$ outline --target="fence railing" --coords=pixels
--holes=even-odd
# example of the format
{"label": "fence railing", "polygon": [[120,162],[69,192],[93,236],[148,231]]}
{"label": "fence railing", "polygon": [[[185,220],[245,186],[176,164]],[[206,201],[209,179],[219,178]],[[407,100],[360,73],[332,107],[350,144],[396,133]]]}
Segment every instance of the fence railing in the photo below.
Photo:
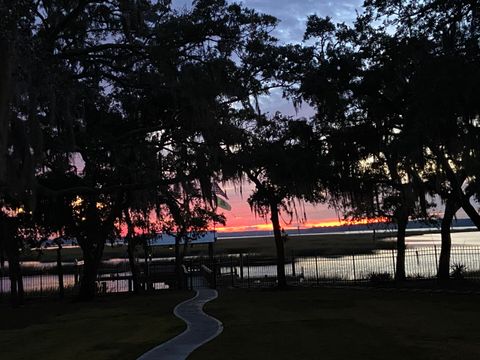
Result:
{"label": "fence railing", "polygon": [[[386,280],[395,278],[397,250],[379,250],[369,254],[356,254],[336,256],[296,256],[292,254],[286,257],[285,270],[288,283],[293,285],[298,284],[312,285],[328,283],[351,283],[382,279]],[[276,259],[243,254],[234,255],[215,258],[215,266],[217,270],[217,286],[259,287],[276,285],[277,279],[277,272]],[[414,279],[430,279],[436,277],[439,262],[440,250],[436,246],[406,249],[405,260],[405,267],[407,278]],[[451,251],[451,267],[462,272],[461,276],[470,280],[480,280],[480,247],[470,246],[454,246]],[[198,258],[197,262],[209,261]]]}
{"label": "fence railing", "polygon": [[[297,256],[292,253],[286,257],[285,270],[288,284],[309,285],[313,286],[328,283],[354,283],[377,279],[387,280],[395,277],[396,261],[396,250],[378,250],[373,253],[332,256]],[[185,260],[184,273],[181,286],[187,285],[191,288],[228,286],[235,287],[264,287],[275,286],[277,279],[276,258],[245,254],[236,254],[225,256],[216,256],[212,259],[207,257],[190,257]],[[441,249],[434,247],[406,248],[405,266],[407,277],[413,279],[427,279],[436,277]],[[167,260],[158,259],[153,264],[140,264],[140,281],[146,290],[160,290],[179,286],[178,279],[174,272],[174,265],[171,259]],[[132,277],[127,263],[123,262],[115,266],[109,266],[101,269],[97,282],[99,293],[116,293],[133,291]],[[453,246],[451,252],[451,264],[465,279],[480,280],[480,246]],[[51,295],[59,291],[59,274],[40,272],[36,274],[31,268],[22,278],[25,294]],[[63,274],[63,282],[66,289],[73,289],[79,283],[80,268],[73,273]],[[0,296],[10,293],[10,281],[5,270],[0,273]]]}

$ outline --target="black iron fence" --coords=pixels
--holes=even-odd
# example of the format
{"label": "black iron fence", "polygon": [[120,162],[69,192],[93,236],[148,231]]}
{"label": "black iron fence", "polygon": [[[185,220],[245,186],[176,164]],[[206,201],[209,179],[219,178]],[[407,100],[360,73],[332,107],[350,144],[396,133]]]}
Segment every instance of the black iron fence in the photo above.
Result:
{"label": "black iron fence", "polygon": [[[137,264],[140,285],[146,290],[159,290],[180,287],[196,288],[203,287],[268,287],[275,286],[277,282],[277,272],[276,259],[252,254],[235,254],[235,255],[208,257],[186,257],[181,278],[175,272],[175,267],[172,259],[155,259]],[[373,253],[332,256],[297,256],[293,253],[286,256],[285,271],[288,283],[292,285],[309,285],[313,286],[328,283],[353,283],[394,279],[396,264],[396,250],[378,250]],[[407,248],[405,262],[407,278],[416,279],[427,279],[436,277],[439,261],[440,249],[436,247]],[[97,283],[98,293],[117,293],[133,291],[133,281],[128,262],[118,259],[116,264],[109,263],[100,269]],[[451,253],[452,276],[473,280],[480,280],[480,246],[454,246]],[[50,295],[58,292],[60,280],[58,274],[52,269],[36,271],[29,269],[23,277],[23,284],[26,295]],[[74,290],[80,281],[81,265],[63,275],[63,282],[66,290]],[[7,270],[3,269],[0,273],[0,296],[10,293],[10,284]]]}
{"label": "black iron fence", "polygon": [[[285,270],[288,283],[292,285],[312,285],[330,283],[352,283],[372,281],[385,281],[395,278],[397,250],[379,250],[369,254],[357,254],[333,256],[296,256],[292,254],[286,257]],[[277,272],[276,259],[253,255],[243,254],[215,257],[213,264],[208,258],[197,258],[191,262],[197,262],[199,267],[203,264],[216,273],[215,286],[250,287],[264,287],[275,286],[277,282]],[[436,246],[406,249],[405,264],[407,278],[412,279],[431,279],[436,277],[439,262],[440,250]],[[480,247],[469,246],[461,247],[457,246],[452,248],[451,255],[451,276],[472,280],[480,280]],[[202,286],[202,281],[199,277],[197,286]]]}

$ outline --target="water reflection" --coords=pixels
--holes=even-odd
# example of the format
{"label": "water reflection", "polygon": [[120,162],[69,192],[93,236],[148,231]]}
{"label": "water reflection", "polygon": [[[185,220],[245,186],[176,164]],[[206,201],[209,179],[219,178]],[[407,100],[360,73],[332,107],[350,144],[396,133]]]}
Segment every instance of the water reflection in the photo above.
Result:
{"label": "water reflection", "polygon": [[[379,250],[371,254],[365,254],[334,257],[299,257],[294,259],[292,263],[285,265],[286,275],[291,277],[295,276],[307,281],[339,280],[340,281],[365,280],[374,274],[389,274],[393,278],[395,274],[396,260],[396,250]],[[406,249],[405,267],[407,277],[416,278],[430,278],[436,276],[440,253],[439,248],[431,247]],[[466,247],[452,247],[451,264],[464,264],[468,273],[480,272],[480,247]],[[276,276],[276,265],[250,265],[246,262],[241,270],[240,264],[233,267],[234,271],[237,276],[243,272],[244,277],[257,278],[272,277]],[[221,272],[226,275],[231,273],[231,266],[221,267]]]}
{"label": "water reflection", "polygon": [[[354,280],[367,279],[373,274],[389,273],[394,278],[396,262],[396,250],[378,250],[371,254],[366,254],[332,257],[299,257],[294,259],[293,263],[286,264],[285,269],[286,275],[290,277],[294,276],[304,281],[339,280]],[[421,235],[407,236],[406,267],[406,275],[413,278],[427,278],[436,276],[439,258],[441,238],[440,234],[429,233]],[[480,231],[452,233],[452,247],[451,264],[460,264],[465,265],[467,272],[480,272],[480,246],[473,246],[480,244]],[[132,285],[126,277],[131,275],[128,269],[128,259],[118,258],[104,261],[104,273],[98,283],[101,291],[108,292],[128,292]],[[261,265],[245,261],[241,268],[239,257],[230,257],[234,263],[227,266],[220,266],[220,272],[225,275],[230,274],[233,270],[237,277],[243,274],[244,278],[257,279],[276,276],[276,265]],[[25,292],[43,292],[58,291],[58,275],[27,275],[23,277]],[[56,262],[47,262],[30,261],[21,263],[23,269],[52,269],[56,267]],[[0,294],[10,292],[10,283],[8,277],[0,277]],[[75,274],[64,274],[64,284],[66,288],[75,286]],[[154,285],[156,289],[164,289],[169,287],[163,283],[158,283]],[[151,259],[157,261],[172,262],[173,258]],[[62,262],[66,266],[74,266],[75,262]],[[144,263],[144,259],[140,259],[139,263]]]}
{"label": "water reflection", "polygon": [[[59,280],[57,275],[36,275],[32,276],[23,276],[23,281],[24,291],[27,293],[32,293],[45,294],[59,291]],[[127,279],[116,279],[116,275],[109,277],[102,277],[97,281],[98,291],[106,293],[118,293],[131,291],[132,286]],[[10,281],[8,277],[0,277],[0,294],[8,294],[10,291]],[[64,274],[64,288],[73,288],[75,285],[75,276],[70,274]],[[168,289],[169,285],[162,283],[154,283],[153,286],[154,290]]]}

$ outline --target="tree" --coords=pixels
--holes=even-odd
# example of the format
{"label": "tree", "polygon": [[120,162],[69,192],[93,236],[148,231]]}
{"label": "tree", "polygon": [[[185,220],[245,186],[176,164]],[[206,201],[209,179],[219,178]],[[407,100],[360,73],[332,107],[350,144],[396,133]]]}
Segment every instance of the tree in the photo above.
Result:
{"label": "tree", "polygon": [[328,182],[329,194],[335,205],[346,210],[347,216],[387,219],[394,221],[397,226],[397,247],[396,280],[405,280],[405,231],[410,218],[428,219],[428,210],[432,205],[427,202],[427,183],[430,170],[423,142],[419,139],[418,128],[407,115],[409,109],[410,81],[414,74],[408,56],[418,44],[399,41],[395,36],[390,35],[386,27],[376,27],[371,14],[367,11],[357,19],[353,28],[343,24],[333,24],[329,18],[322,19],[314,15],[309,18],[305,40],[315,39],[314,45],[304,51],[310,56],[304,70],[299,88],[292,93],[307,102],[316,109],[315,119],[318,136],[325,144],[333,175]]}
{"label": "tree", "polygon": [[2,211],[0,221],[0,236],[3,247],[8,260],[8,266],[10,285],[10,291],[11,301],[13,306],[18,306],[22,304],[24,299],[23,279],[21,271],[19,259],[20,255],[20,249],[23,245],[20,241],[21,239],[18,233],[18,218],[15,216],[9,216],[6,211]]}
{"label": "tree", "polygon": [[297,213],[296,201],[311,200],[318,200],[322,198],[321,190],[317,188],[317,180],[314,162],[319,158],[315,158],[316,147],[312,129],[305,120],[295,120],[283,117],[277,113],[274,118],[269,119],[266,115],[258,115],[251,121],[250,126],[245,126],[243,136],[236,147],[230,151],[229,160],[237,174],[225,172],[226,175],[242,179],[243,177],[255,185],[255,189],[248,199],[250,206],[255,213],[265,218],[269,217],[272,224],[276,249],[278,288],[286,288],[284,239],[280,218],[282,212],[290,217],[295,216],[299,219],[306,215]]}
{"label": "tree", "polygon": [[[211,130],[228,119],[231,102],[239,101],[258,91],[248,77],[253,68],[238,70],[232,54],[250,54],[253,50],[243,51],[247,47],[253,48],[267,37],[267,28],[274,20],[237,5],[227,5],[225,1],[197,1],[191,11],[181,14],[171,10],[169,1],[124,3],[88,1],[57,3],[41,1],[33,3],[27,1],[2,3],[2,33],[1,44],[5,50],[0,96],[2,136],[1,140],[0,178],[5,197],[25,208],[35,210],[35,200],[39,197],[52,204],[59,201],[66,206],[65,224],[55,226],[77,239],[84,253],[85,263],[80,296],[86,300],[94,296],[96,273],[106,239],[118,233],[115,224],[140,188],[155,193],[158,187],[199,178],[203,192],[210,192],[208,181],[214,169],[208,154],[220,146],[220,135]],[[180,166],[186,161],[194,162],[188,174]],[[164,156],[180,144],[182,149],[176,156]],[[143,203],[144,212],[156,205],[151,200]],[[21,71],[13,71],[12,63],[18,63]],[[5,248],[16,247],[12,238]]]}
{"label": "tree", "polygon": [[405,121],[415,128],[418,134],[422,134],[421,142],[434,171],[429,187],[441,197],[445,205],[444,214],[441,225],[442,243],[438,274],[441,279],[449,279],[451,241],[450,236],[450,228],[454,215],[461,206],[476,225],[480,225],[478,213],[469,201],[476,193],[478,173],[478,140],[479,94],[476,88],[479,78],[479,4],[475,1],[437,1],[411,2],[404,4],[392,1],[368,1],[366,9],[372,19],[382,20],[384,27],[388,26],[394,30],[393,38],[400,43],[409,44],[411,48],[401,60],[406,64],[410,64],[412,74],[409,78],[408,89],[408,96],[405,100],[406,110],[404,114]]}
{"label": "tree", "polygon": [[11,293],[13,302],[18,305],[22,300],[23,287],[19,259],[19,250],[23,245],[17,227],[19,223],[16,218],[20,209],[26,213],[35,207],[35,176],[36,166],[43,155],[39,124],[35,120],[36,107],[39,102],[39,81],[46,74],[36,68],[36,63],[39,58],[37,51],[37,44],[33,35],[35,25],[31,1],[4,1],[0,6],[0,16],[3,20],[0,26],[0,47],[2,51],[2,58],[0,62],[0,224],[2,230],[2,248],[8,260],[12,289]]}
{"label": "tree", "polygon": [[[137,197],[145,199],[143,194],[161,194],[162,188],[179,183],[198,180],[203,194],[207,199],[211,190],[211,178],[217,168],[217,155],[231,136],[235,121],[233,105],[265,90],[255,76],[262,71],[262,59],[259,54],[263,43],[271,42],[268,32],[275,19],[221,0],[215,1],[197,1],[192,9],[184,13],[172,11],[168,3],[133,2],[130,6],[108,2],[81,2],[57,7],[41,3],[38,13],[38,39],[44,46],[45,59],[41,64],[46,68],[55,65],[63,86],[54,86],[39,117],[42,122],[48,119],[61,120],[58,125],[46,126],[44,135],[48,137],[47,162],[40,174],[57,176],[56,186],[50,189],[46,183],[38,184],[43,195],[58,198],[70,205],[69,218],[65,226],[66,232],[77,239],[84,253],[85,263],[81,286],[81,297],[88,300],[94,296],[96,274],[106,239],[118,233],[117,221],[132,208],[146,213],[165,200],[156,195],[151,200],[137,201]],[[75,161],[82,166],[71,173],[76,186],[68,186],[62,173],[55,168],[65,169]],[[53,106],[58,100],[65,104],[61,111]]]}
{"label": "tree", "polygon": [[201,191],[196,184],[192,183],[184,183],[181,187],[177,186],[163,192],[165,195],[165,210],[166,214],[162,216],[164,220],[163,231],[166,233],[175,237],[175,270],[177,278],[177,285],[181,288],[183,287],[184,279],[182,268],[183,262],[187,252],[188,246],[191,242],[204,235],[211,227],[213,223],[221,224],[225,225],[225,216],[216,213],[216,208],[209,201],[202,197]]}

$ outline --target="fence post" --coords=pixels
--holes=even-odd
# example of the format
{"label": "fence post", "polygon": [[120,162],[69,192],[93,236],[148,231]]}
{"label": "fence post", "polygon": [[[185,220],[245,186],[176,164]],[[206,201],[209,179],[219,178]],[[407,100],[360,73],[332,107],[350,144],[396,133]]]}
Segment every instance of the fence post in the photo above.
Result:
{"label": "fence post", "polygon": [[217,269],[216,260],[215,258],[212,258],[212,274],[213,278],[212,279],[212,283],[213,289],[216,289],[217,287],[217,272],[216,267]]}
{"label": "fence post", "polygon": [[295,279],[296,276],[295,261],[294,251],[292,250],[291,262],[292,270],[292,275]]}
{"label": "fence post", "polygon": [[393,269],[394,279],[396,275],[396,270],[395,257],[395,253],[393,248],[392,250],[392,259]]}
{"label": "fence post", "polygon": [[436,245],[434,245],[435,261],[436,267],[435,271],[436,271],[437,274],[438,272],[438,267],[439,269],[437,254],[437,249]]}
{"label": "fence post", "polygon": [[356,282],[356,269],[355,262],[355,258],[354,254],[352,254],[353,269],[354,279],[355,284]]}
{"label": "fence post", "polygon": [[318,265],[318,259],[316,254],[315,256],[315,261],[316,275],[316,279],[317,285],[319,284],[319,280]]}
{"label": "fence post", "polygon": [[78,285],[79,281],[79,267],[78,262],[75,258],[75,269],[74,280],[74,284],[75,286]]}
{"label": "fence post", "polygon": [[250,287],[250,264],[248,260],[249,260],[248,254],[247,256],[247,283],[249,289]]}
{"label": "fence post", "polygon": [[0,294],[3,295],[4,293],[4,279],[5,273],[4,268],[4,264],[2,261],[0,264]]}
{"label": "fence post", "polygon": [[240,254],[240,278],[243,283],[244,274],[243,269],[243,254]]}
{"label": "fence post", "polygon": [[193,290],[193,279],[192,264],[190,264],[189,271],[190,288],[190,290]]}
{"label": "fence post", "polygon": [[230,265],[231,281],[231,286],[234,287],[234,272],[233,261],[231,257],[230,259]]}

